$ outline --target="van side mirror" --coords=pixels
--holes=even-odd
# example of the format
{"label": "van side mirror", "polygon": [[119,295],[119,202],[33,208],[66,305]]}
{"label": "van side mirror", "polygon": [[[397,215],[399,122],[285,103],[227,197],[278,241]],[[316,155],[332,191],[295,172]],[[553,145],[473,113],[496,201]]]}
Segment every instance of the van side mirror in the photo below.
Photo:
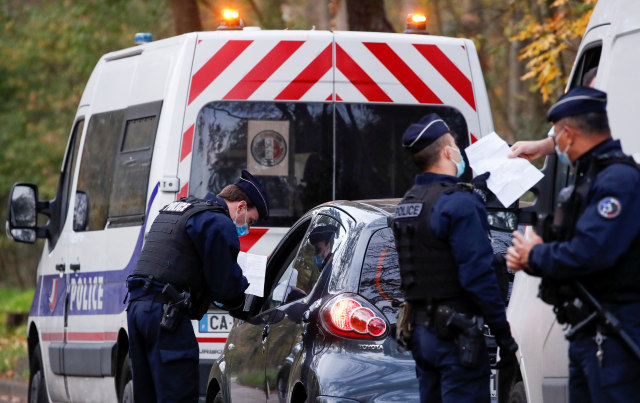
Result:
{"label": "van side mirror", "polygon": [[37,237],[37,218],[38,196],[38,190],[37,185],[21,183],[15,183],[12,188],[9,200],[9,207],[7,223],[7,233],[10,238],[17,242],[34,243]]}
{"label": "van side mirror", "polygon": [[75,204],[73,220],[73,231],[79,232],[86,231],[88,227],[89,221],[89,197],[85,191],[78,190],[75,195]]}

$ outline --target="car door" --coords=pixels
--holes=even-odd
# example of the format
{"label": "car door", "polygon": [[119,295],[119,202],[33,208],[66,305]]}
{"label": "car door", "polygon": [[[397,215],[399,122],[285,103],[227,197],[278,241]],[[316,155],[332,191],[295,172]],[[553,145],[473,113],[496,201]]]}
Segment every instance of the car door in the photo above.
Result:
{"label": "car door", "polygon": [[267,338],[274,311],[266,308],[272,305],[271,301],[283,299],[283,295],[290,277],[291,270],[287,270],[296,254],[312,217],[308,217],[298,222],[285,236],[270,258],[266,269],[265,284],[266,296],[254,317],[246,321],[237,321],[229,334],[225,351],[226,370],[231,402],[266,401],[265,360]]}
{"label": "car door", "polygon": [[[304,313],[314,301],[320,298],[323,280],[327,279],[333,266],[333,257],[344,242],[346,231],[336,218],[323,214],[317,214],[301,240],[294,257],[280,270],[284,269],[270,296],[265,302],[263,310],[268,321],[263,332],[266,339],[265,378],[268,403],[285,401],[288,390],[290,370],[294,361],[301,355],[308,359],[312,358],[311,354],[305,354],[304,349],[308,334],[303,318]],[[327,254],[320,257],[325,246]]]}

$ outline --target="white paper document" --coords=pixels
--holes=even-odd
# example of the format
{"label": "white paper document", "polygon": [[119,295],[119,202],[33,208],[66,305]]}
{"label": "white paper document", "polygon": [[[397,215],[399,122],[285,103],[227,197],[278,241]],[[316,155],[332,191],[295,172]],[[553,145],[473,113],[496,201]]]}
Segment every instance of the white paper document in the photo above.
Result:
{"label": "white paper document", "polygon": [[494,132],[487,135],[465,149],[470,165],[477,175],[487,171],[491,173],[487,181],[487,186],[504,206],[508,206],[512,204],[540,180],[544,175],[526,159],[520,158],[507,158],[510,151],[509,145]]}
{"label": "white paper document", "polygon": [[266,256],[243,252],[239,252],[237,259],[237,263],[241,268],[250,285],[245,291],[246,294],[250,294],[262,297],[264,296],[264,286],[267,260],[267,256]]}

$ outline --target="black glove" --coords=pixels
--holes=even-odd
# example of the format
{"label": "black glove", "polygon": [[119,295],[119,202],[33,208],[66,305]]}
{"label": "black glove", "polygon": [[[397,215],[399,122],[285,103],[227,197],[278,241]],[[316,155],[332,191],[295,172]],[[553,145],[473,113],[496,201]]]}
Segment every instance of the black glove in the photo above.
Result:
{"label": "black glove", "polygon": [[494,326],[492,330],[494,331],[496,343],[500,349],[499,352],[500,359],[496,366],[497,369],[503,369],[508,368],[513,365],[517,365],[517,358],[515,353],[518,349],[518,345],[511,335],[509,324],[505,322],[504,324]]}
{"label": "black glove", "polygon": [[490,176],[490,172],[485,172],[484,174],[478,175],[470,181],[474,188],[474,192],[480,196],[485,203],[486,203],[493,194],[487,187],[487,180]]}

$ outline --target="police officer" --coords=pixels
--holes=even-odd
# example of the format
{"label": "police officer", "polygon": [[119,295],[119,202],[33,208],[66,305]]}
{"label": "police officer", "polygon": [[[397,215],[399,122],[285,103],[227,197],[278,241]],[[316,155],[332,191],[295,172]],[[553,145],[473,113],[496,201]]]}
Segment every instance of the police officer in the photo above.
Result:
{"label": "police officer", "polygon": [[[532,231],[525,236],[515,231],[512,247],[507,252],[507,264],[513,271],[524,270],[530,274],[543,277],[542,297],[556,295],[555,291],[564,281],[578,280],[589,293],[621,321],[622,327],[636,344],[640,344],[640,221],[640,172],[632,159],[622,153],[620,142],[611,138],[606,111],[607,95],[603,92],[592,88],[576,87],[567,92],[548,111],[548,120],[553,123],[555,149],[559,160],[572,165],[575,170],[575,184],[562,190],[558,197],[559,203],[549,235],[553,239],[543,239]],[[556,309],[559,321],[570,323],[576,331],[569,347],[569,384],[570,402],[640,401],[640,361],[622,341],[618,334],[596,320],[576,328],[580,321],[565,308]]]}
{"label": "police officer", "polygon": [[128,280],[129,302],[127,315],[135,402],[196,402],[198,398],[199,373],[198,368],[199,349],[190,319],[200,320],[213,300],[231,309],[241,309],[248,283],[236,261],[240,246],[238,237],[247,234],[249,229],[259,218],[268,218],[268,203],[265,191],[259,182],[248,172],[243,170],[237,182],[224,188],[218,196],[208,193],[202,200],[192,197],[184,198],[163,207],[151,227],[136,267]]}
{"label": "police officer", "polygon": [[401,271],[401,283],[406,299],[412,305],[414,330],[410,342],[419,381],[421,402],[490,402],[490,370],[488,354],[481,329],[483,320],[489,324],[501,349],[501,360],[514,360],[517,346],[511,335],[505,312],[505,307],[492,265],[493,255],[489,237],[489,229],[484,202],[470,185],[461,183],[458,177],[465,171],[465,162],[447,124],[437,114],[429,114],[408,128],[403,135],[403,146],[409,149],[421,174],[416,176],[415,184],[406,194],[396,209],[393,224]]}

